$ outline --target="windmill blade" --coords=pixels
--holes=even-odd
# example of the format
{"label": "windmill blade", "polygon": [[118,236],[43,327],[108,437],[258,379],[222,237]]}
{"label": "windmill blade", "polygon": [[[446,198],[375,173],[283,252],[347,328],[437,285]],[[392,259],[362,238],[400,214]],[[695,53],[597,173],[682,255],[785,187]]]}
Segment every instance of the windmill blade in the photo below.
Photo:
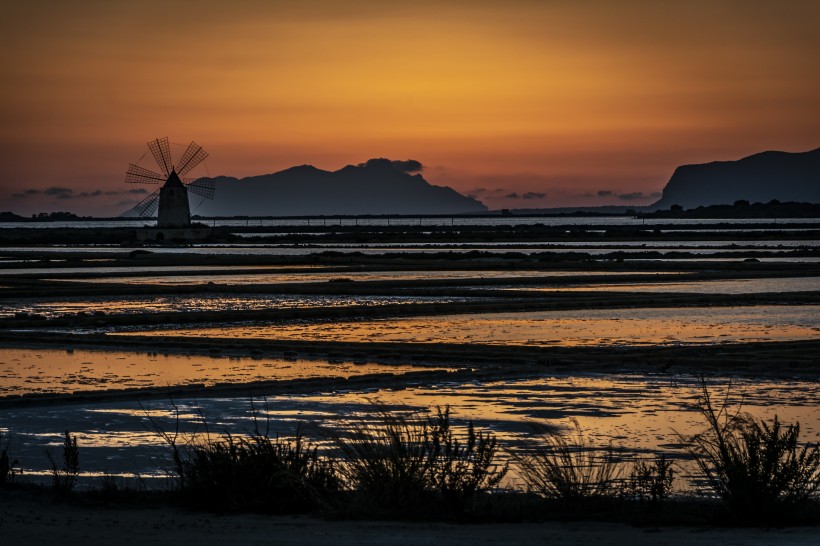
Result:
{"label": "windmill blade", "polygon": [[155,159],[158,165],[162,170],[166,177],[170,174],[172,168],[170,149],[168,139],[169,138],[165,137],[161,139],[158,138],[147,143],[147,144]]}
{"label": "windmill blade", "polygon": [[215,192],[215,181],[210,178],[201,178],[190,181],[187,179],[183,180],[189,192],[212,200]]}
{"label": "windmill blade", "polygon": [[138,166],[134,164],[130,164],[126,173],[125,183],[157,184],[165,181],[167,179],[160,174]]}
{"label": "windmill blade", "polygon": [[191,170],[204,160],[209,155],[203,148],[192,141],[189,145],[182,157],[178,165],[177,173],[181,176],[185,174]]}
{"label": "windmill blade", "polygon": [[159,199],[160,189],[157,189],[146,197],[139,203],[132,208],[141,216],[152,216],[159,204]]}

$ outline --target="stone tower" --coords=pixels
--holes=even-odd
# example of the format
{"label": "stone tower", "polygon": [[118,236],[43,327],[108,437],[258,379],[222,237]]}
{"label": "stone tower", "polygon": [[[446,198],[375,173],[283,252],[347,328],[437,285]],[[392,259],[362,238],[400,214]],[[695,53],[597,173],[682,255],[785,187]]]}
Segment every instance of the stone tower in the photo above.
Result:
{"label": "stone tower", "polygon": [[175,170],[172,170],[166,182],[160,189],[157,227],[162,228],[185,228],[190,226],[190,211],[187,188],[182,182]]}

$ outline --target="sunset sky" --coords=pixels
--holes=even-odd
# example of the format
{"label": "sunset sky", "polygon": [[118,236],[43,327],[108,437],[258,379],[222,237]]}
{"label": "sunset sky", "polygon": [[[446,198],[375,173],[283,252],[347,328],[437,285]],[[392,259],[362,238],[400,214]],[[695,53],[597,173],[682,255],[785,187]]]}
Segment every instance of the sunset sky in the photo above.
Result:
{"label": "sunset sky", "polygon": [[241,177],[267,173],[306,163],[331,171],[375,157],[419,160],[426,180],[475,196],[492,208],[622,205],[653,203],[677,165],[743,157],[764,150],[807,151],[820,145],[820,1],[741,1],[418,1],[332,0],[140,1],[41,1],[4,3],[0,29],[0,162],[0,209],[26,214],[63,209],[80,214],[117,215],[139,199],[123,181],[126,166],[141,159],[147,140],[167,135],[174,144],[195,140],[209,151],[207,174]]}

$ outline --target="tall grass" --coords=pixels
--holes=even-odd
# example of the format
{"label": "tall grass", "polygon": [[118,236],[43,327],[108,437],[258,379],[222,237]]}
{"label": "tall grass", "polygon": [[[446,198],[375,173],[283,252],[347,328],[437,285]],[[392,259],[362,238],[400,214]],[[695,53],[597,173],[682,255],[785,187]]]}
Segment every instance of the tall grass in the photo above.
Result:
{"label": "tall grass", "polygon": [[528,491],[546,499],[557,500],[569,508],[574,508],[584,501],[612,496],[617,492],[618,481],[625,470],[612,443],[602,447],[591,445],[578,422],[572,418],[572,431],[569,435],[554,426],[533,424],[534,438],[525,443],[524,448],[512,452],[518,471],[518,475],[525,485]]}
{"label": "tall grass", "polygon": [[[17,459],[12,460],[9,452],[10,446],[10,442],[6,440],[6,445],[0,449],[0,488],[12,482],[17,472],[15,468],[18,464]],[[2,441],[2,434],[0,434],[0,444]]]}
{"label": "tall grass", "polygon": [[716,410],[706,384],[702,380],[702,392],[698,407],[708,426],[704,432],[684,438],[689,444],[689,451],[706,483],[726,504],[735,519],[753,522],[767,521],[789,517],[788,510],[817,496],[820,485],[820,446],[799,443],[800,431],[799,423],[783,425],[776,416],[770,423],[750,415],[731,411],[726,401]]}
{"label": "tall grass", "polygon": [[50,452],[46,452],[52,466],[52,481],[54,489],[60,493],[70,493],[73,489],[77,481],[79,474],[79,451],[76,436],[72,436],[65,430],[62,451],[62,463],[59,468]]}
{"label": "tall grass", "polygon": [[293,438],[272,437],[257,431],[246,437],[237,437],[227,434],[204,443],[187,446],[180,451],[178,468],[185,495],[196,504],[210,509],[225,510],[248,510],[275,513],[300,513],[317,509],[340,485],[332,462],[319,456],[316,447],[312,447],[298,430]]}
{"label": "tall grass", "polygon": [[434,513],[462,514],[477,496],[498,486],[507,471],[507,466],[497,463],[498,445],[495,437],[490,431],[477,431],[471,421],[468,425],[465,437],[460,438],[453,432],[449,407],[438,407],[432,417],[416,413],[391,411],[377,403],[373,408],[378,420],[375,424],[357,423],[344,433],[333,433],[342,461],[339,468],[347,486],[353,493],[354,508],[383,514],[419,516]]}
{"label": "tall grass", "polygon": [[196,433],[184,439],[179,431],[180,409],[172,402],[176,418],[176,425],[173,433],[164,430],[145,412],[153,430],[164,440],[171,450],[179,490],[188,501],[198,506],[212,510],[229,511],[245,510],[272,513],[300,513],[312,511],[324,505],[340,488],[341,483],[332,460],[319,456],[318,449],[305,439],[299,426],[292,437],[271,436],[267,427],[264,433],[260,430],[256,409],[252,406],[254,429],[247,435],[237,436],[226,433],[212,440],[205,418],[200,414],[206,432],[204,441],[197,441]]}
{"label": "tall grass", "polygon": [[622,494],[625,499],[657,505],[667,499],[672,493],[675,476],[675,472],[673,468],[673,462],[664,453],[649,461],[640,458],[632,461],[631,469],[627,477],[621,485]]}

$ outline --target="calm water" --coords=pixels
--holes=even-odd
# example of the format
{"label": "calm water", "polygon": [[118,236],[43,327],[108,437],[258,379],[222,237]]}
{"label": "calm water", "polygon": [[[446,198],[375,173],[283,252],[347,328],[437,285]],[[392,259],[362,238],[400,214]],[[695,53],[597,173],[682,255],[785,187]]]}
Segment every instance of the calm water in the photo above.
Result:
{"label": "calm water", "polygon": [[[608,309],[563,311],[540,311],[521,313],[492,313],[324,322],[314,323],[284,323],[256,325],[230,325],[212,328],[185,328],[149,331],[150,335],[219,338],[264,339],[336,342],[453,343],[519,346],[599,346],[709,344],[733,342],[782,341],[813,339],[820,337],[820,305],[797,306],[752,306],[730,307]],[[143,335],[149,332],[128,332],[114,335]]]}
{"label": "calm water", "polygon": [[194,355],[108,351],[0,348],[0,396],[46,393],[70,394],[75,392],[143,388],[160,388],[177,385],[211,385],[219,383],[245,383],[255,381],[302,379],[318,377],[347,377],[375,373],[403,373],[423,368],[406,365],[380,365],[371,363],[331,362],[323,360],[221,357]]}
{"label": "calm water", "polygon": [[[506,225],[585,226],[641,226],[664,225],[697,226],[705,224],[727,223],[741,225],[762,223],[760,219],[641,219],[629,216],[613,217],[551,217],[529,216],[502,216],[482,217],[460,216],[357,218],[353,217],[333,218],[316,217],[312,218],[234,219],[223,220],[217,219],[208,219],[196,220],[213,227],[245,227],[250,226],[273,227],[348,226],[419,226],[502,226]],[[49,228],[53,229],[74,228],[135,228],[155,226],[155,220],[144,218],[131,220],[106,220],[47,222],[0,222],[0,228]],[[820,219],[787,218],[774,220],[779,224],[820,224]]]}
{"label": "calm water", "polygon": [[103,297],[47,300],[39,299],[21,299],[11,303],[0,301],[0,317],[10,317],[20,312],[37,314],[49,318],[85,313],[123,314],[202,311],[251,311],[258,310],[320,308],[353,306],[370,306],[427,303],[452,303],[472,301],[478,301],[483,298],[418,296],[324,296],[269,294],[257,295],[208,294],[196,296],[159,296],[125,297],[114,299]]}
{"label": "calm water", "polygon": [[[291,435],[300,422],[338,428],[351,420],[370,421],[373,417],[372,399],[406,410],[427,410],[437,405],[450,405],[459,431],[469,419],[494,431],[506,446],[531,436],[530,421],[567,426],[572,418],[577,419],[595,445],[605,446],[609,441],[631,452],[670,453],[674,459],[684,453],[678,433],[686,435],[700,432],[705,424],[694,407],[701,389],[695,378],[686,376],[657,377],[621,375],[549,376],[514,381],[454,383],[395,390],[350,391],[293,396],[274,396],[262,399],[212,398],[173,401],[179,410],[179,421],[170,401],[105,403],[77,406],[0,410],[0,432],[11,437],[11,449],[29,476],[42,475],[46,480],[50,469],[45,450],[58,455],[65,429],[77,434],[83,470],[88,477],[105,473],[164,477],[172,467],[168,448],[153,430],[155,424],[170,432],[179,429],[182,442],[204,431],[203,418],[213,436],[223,433],[242,434],[254,429],[254,415],[271,434]],[[808,381],[732,379],[729,400],[757,417],[770,419],[777,415],[785,422],[800,421],[803,441],[820,441],[820,383]],[[713,395],[721,399],[729,382],[727,378],[711,379]],[[307,434],[322,439],[311,426]]]}

